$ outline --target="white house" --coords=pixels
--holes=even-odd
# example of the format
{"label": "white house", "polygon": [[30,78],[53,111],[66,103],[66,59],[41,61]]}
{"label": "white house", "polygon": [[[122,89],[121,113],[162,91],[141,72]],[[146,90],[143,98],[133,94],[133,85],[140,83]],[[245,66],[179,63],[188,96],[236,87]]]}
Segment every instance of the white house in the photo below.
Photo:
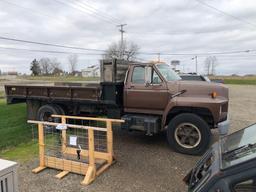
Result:
{"label": "white house", "polygon": [[88,67],[87,68],[82,70],[82,76],[85,77],[100,77],[100,67],[97,65],[93,65]]}

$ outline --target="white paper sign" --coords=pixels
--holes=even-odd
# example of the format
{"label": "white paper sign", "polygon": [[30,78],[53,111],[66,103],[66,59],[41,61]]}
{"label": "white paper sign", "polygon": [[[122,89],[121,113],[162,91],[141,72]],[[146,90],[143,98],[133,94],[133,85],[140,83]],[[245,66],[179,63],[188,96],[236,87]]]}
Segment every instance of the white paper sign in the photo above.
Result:
{"label": "white paper sign", "polygon": [[75,146],[77,146],[77,136],[70,136],[69,140],[69,144]]}
{"label": "white paper sign", "polygon": [[56,127],[57,130],[66,130],[67,128],[68,127],[64,124],[58,124]]}

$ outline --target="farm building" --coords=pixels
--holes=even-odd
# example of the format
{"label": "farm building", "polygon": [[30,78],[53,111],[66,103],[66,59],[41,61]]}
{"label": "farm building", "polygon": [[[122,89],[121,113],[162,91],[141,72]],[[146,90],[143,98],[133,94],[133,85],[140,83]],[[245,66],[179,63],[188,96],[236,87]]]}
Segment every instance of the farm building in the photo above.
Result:
{"label": "farm building", "polygon": [[97,65],[93,65],[88,67],[87,68],[82,70],[82,76],[85,77],[99,77],[100,75],[100,67]]}

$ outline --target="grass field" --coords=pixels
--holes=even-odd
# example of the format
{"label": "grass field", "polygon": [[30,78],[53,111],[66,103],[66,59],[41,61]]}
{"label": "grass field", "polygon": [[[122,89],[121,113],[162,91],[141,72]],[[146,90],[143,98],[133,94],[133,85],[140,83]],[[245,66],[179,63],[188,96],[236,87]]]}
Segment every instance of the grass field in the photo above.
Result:
{"label": "grass field", "polygon": [[210,77],[210,79],[223,79],[225,84],[232,84],[249,85],[256,85],[256,76],[233,76],[235,77],[231,76],[213,76],[215,77]]}
{"label": "grass field", "polygon": [[74,81],[98,81],[99,79],[99,77],[83,77],[67,76],[24,76],[21,78],[28,80],[32,80],[53,81],[55,82],[60,81],[67,81],[65,82]]}
{"label": "grass field", "polygon": [[0,91],[0,98],[3,98],[5,95],[4,91]]}
{"label": "grass field", "polygon": [[256,79],[234,79],[230,78],[232,79],[224,79],[224,83],[227,84],[233,84],[248,85],[256,85]]}
{"label": "grass field", "polygon": [[9,148],[0,152],[0,157],[6,159],[15,161],[24,162],[28,161],[37,156],[38,156],[38,145],[36,142],[32,141],[29,142],[20,144],[15,147]]}
{"label": "grass field", "polygon": [[[84,77],[66,76],[36,76],[38,77],[30,76],[24,76],[21,78],[28,80],[48,81],[51,82],[63,82],[82,81],[99,81],[99,78],[97,77]],[[210,77],[210,79],[223,79],[225,84],[238,84],[256,85],[256,76],[217,76],[213,76],[215,77]]]}
{"label": "grass field", "polygon": [[20,160],[25,160],[30,158],[30,154],[34,155],[33,151],[37,150],[36,144],[32,140],[32,131],[31,126],[26,123],[26,108],[25,104],[6,105],[5,99],[0,99],[0,157],[1,157],[13,160],[19,159]]}

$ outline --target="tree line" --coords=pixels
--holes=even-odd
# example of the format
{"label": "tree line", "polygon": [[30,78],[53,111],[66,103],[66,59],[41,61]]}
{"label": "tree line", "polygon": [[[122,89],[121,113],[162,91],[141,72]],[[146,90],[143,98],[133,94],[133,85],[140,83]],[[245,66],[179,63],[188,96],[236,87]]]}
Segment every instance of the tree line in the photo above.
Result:
{"label": "tree line", "polygon": [[[44,75],[55,75],[68,74],[66,73],[73,75],[75,74],[77,69],[78,57],[76,54],[71,54],[73,55],[69,55],[67,59],[69,67],[69,72],[65,72],[62,67],[61,63],[55,58],[50,58],[46,57],[42,58],[39,60],[35,59],[31,62],[30,69],[32,73],[31,75],[35,76]],[[123,41],[122,44],[119,40],[119,42],[114,42],[110,44],[106,51],[102,56],[103,59],[114,59],[112,58],[123,59],[129,61],[133,61],[135,60],[138,53],[139,47],[138,45],[132,42]]]}
{"label": "tree line", "polygon": [[77,55],[73,54],[71,55],[69,55],[67,59],[69,66],[70,71],[69,72],[65,72],[62,67],[61,62],[58,61],[57,58],[50,58],[46,57],[39,59],[41,60],[34,59],[31,63],[30,67],[31,73],[31,75],[35,76],[44,75],[54,75],[69,74],[74,75],[77,69],[78,57]]}
{"label": "tree line", "polygon": [[[57,75],[66,74],[75,75],[77,69],[78,57],[76,54],[72,54],[67,57],[67,59],[69,67],[69,71],[67,72],[64,71],[60,62],[55,58],[50,58],[46,57],[42,58],[38,61],[39,60],[35,59],[31,62],[31,66],[30,69],[32,73],[32,75],[36,76],[39,75]],[[134,61],[138,58],[137,57],[140,47],[136,44],[132,42],[128,42],[126,41],[120,42],[114,42],[109,45],[105,52],[102,56],[103,59],[114,59],[112,58],[123,59],[129,61]],[[205,59],[204,64],[205,75],[214,75],[216,72],[216,68],[218,64],[218,59],[214,56],[209,56]]]}

